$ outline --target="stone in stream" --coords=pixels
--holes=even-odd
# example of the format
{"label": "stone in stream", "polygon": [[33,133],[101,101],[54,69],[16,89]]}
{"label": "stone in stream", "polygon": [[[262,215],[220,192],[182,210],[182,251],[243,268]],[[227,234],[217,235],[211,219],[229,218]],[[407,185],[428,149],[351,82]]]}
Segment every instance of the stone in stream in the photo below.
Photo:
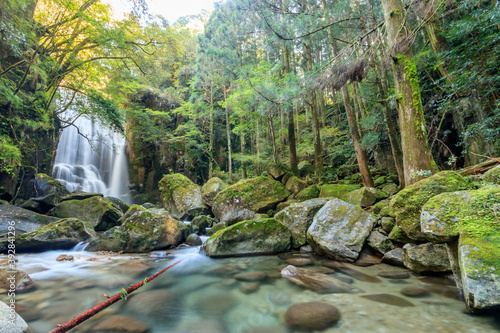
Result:
{"label": "stone in stream", "polygon": [[412,307],[415,305],[414,304],[400,297],[394,295],[388,294],[372,294],[370,295],[363,295],[359,296],[369,300],[381,303],[395,306],[400,307]]}
{"label": "stone in stream", "polygon": [[383,271],[378,273],[377,275],[384,278],[391,279],[406,279],[410,278],[410,275],[408,271],[404,270],[393,270],[391,271]]}
{"label": "stone in stream", "polygon": [[208,318],[221,317],[223,316],[237,305],[238,301],[236,297],[231,294],[220,291],[214,291],[209,293],[201,294],[195,306],[195,307],[199,314]]}
{"label": "stone in stream", "polygon": [[[7,333],[28,333],[33,332],[28,326],[24,319],[18,314],[14,311],[11,312],[11,308],[6,304],[0,300],[0,331]],[[13,321],[13,324],[10,322]]]}
{"label": "stone in stream", "polygon": [[[86,241],[96,235],[94,230],[89,223],[73,218],[69,218],[56,221],[34,231],[16,236],[15,240],[16,250],[17,253],[24,252],[37,252],[60,249],[70,249],[82,241]],[[0,253],[7,253],[9,242],[3,239],[0,243]]]}
{"label": "stone in stream", "polygon": [[307,232],[307,240],[315,252],[320,255],[325,255],[332,259],[351,262],[355,261],[358,257],[367,238],[376,222],[375,218],[362,210],[359,206],[355,206],[339,199],[334,199],[327,202],[318,212],[315,216],[312,223]]}
{"label": "stone in stream", "polygon": [[62,254],[60,255],[56,258],[56,261],[73,261],[75,256],[71,255]]}
{"label": "stone in stream", "polygon": [[195,233],[189,234],[186,240],[186,244],[193,246],[197,246],[202,245],[202,241],[199,235]]}
{"label": "stone in stream", "polygon": [[[16,269],[14,274],[11,270],[7,268],[0,268],[0,288],[8,290],[14,285],[16,291],[23,291],[28,290],[34,287],[34,284],[30,276],[25,272],[21,270]],[[13,275],[14,275],[14,279],[10,279]]]}
{"label": "stone in stream", "polygon": [[382,281],[378,278],[364,273],[357,269],[352,265],[344,263],[331,260],[323,260],[322,265],[335,270],[341,273],[348,275],[353,278],[360,281],[372,283],[382,283]]}
{"label": "stone in stream", "polygon": [[394,249],[394,246],[387,236],[376,230],[373,230],[370,234],[367,240],[368,245],[374,249],[375,250],[383,254],[384,254]]}
{"label": "stone in stream", "polygon": [[292,258],[285,260],[287,264],[295,266],[303,266],[312,265],[313,263],[313,261],[311,259],[307,258]]}
{"label": "stone in stream", "polygon": [[403,258],[403,249],[401,248],[396,248],[386,253],[382,259],[382,263],[385,263],[390,265],[404,267]]}
{"label": "stone in stream", "polygon": [[150,328],[147,324],[129,317],[121,315],[113,315],[100,321],[89,330],[86,332],[93,333],[121,332],[126,333],[145,333],[150,331]]}
{"label": "stone in stream", "polygon": [[406,287],[400,290],[401,294],[408,297],[425,297],[430,295],[430,292],[424,288],[416,287]]}
{"label": "stone in stream", "polygon": [[247,281],[260,281],[265,280],[268,276],[266,272],[262,271],[252,271],[254,272],[249,272],[241,273],[233,275],[233,276],[236,280]]}
{"label": "stone in stream", "polygon": [[338,309],[332,305],[326,303],[316,302],[307,302],[293,305],[287,309],[285,316],[286,325],[293,330],[304,331],[323,330],[332,326],[340,320],[341,315]]}
{"label": "stone in stream", "polygon": [[341,281],[329,275],[318,273],[313,270],[302,268],[298,268],[290,265],[281,270],[281,275],[297,285],[321,294],[328,293],[348,293],[352,291],[352,287],[348,284]]}
{"label": "stone in stream", "polygon": [[134,293],[128,296],[128,300],[122,304],[126,312],[130,312],[142,317],[165,322],[170,322],[173,326],[180,318],[180,314],[182,311],[182,304],[181,299],[175,292],[165,289],[154,289],[156,290],[151,290]]}
{"label": "stone in stream", "polygon": [[450,261],[448,255],[445,244],[435,244],[429,243],[416,245],[408,243],[403,248],[403,260],[405,267],[417,273],[428,272],[447,272],[451,271]]}
{"label": "stone in stream", "polygon": [[8,235],[10,223],[15,222],[15,235],[18,235],[39,229],[51,223],[59,220],[59,218],[50,217],[34,212],[30,210],[21,208],[17,206],[8,204],[0,205],[0,238],[7,237]]}
{"label": "stone in stream", "polygon": [[205,272],[205,274],[220,276],[231,276],[239,272],[238,266],[232,265],[227,264],[225,265],[213,268]]}
{"label": "stone in stream", "polygon": [[35,174],[35,178],[26,183],[21,189],[19,196],[20,198],[29,199],[37,204],[36,210],[41,213],[45,213],[61,202],[63,197],[71,193],[57,180],[43,173]]}
{"label": "stone in stream", "polygon": [[230,186],[218,193],[214,199],[213,208],[213,213],[220,221],[230,225],[241,221],[253,219],[256,213],[265,213],[270,210],[275,208],[279,202],[286,200],[291,193],[278,181],[273,180],[268,177],[261,176],[259,177],[242,180]]}
{"label": "stone in stream", "polygon": [[247,294],[249,294],[258,291],[259,287],[260,289],[260,284],[257,282],[244,282],[240,285],[239,289],[242,293]]}

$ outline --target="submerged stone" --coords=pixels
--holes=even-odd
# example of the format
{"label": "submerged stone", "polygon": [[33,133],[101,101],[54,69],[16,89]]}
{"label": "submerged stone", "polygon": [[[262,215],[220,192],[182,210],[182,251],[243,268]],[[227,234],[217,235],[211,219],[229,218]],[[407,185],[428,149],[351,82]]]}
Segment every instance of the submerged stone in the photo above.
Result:
{"label": "submerged stone", "polygon": [[316,292],[321,294],[330,293],[348,293],[352,291],[352,287],[348,284],[330,275],[319,273],[315,270],[304,268],[300,268],[290,265],[281,270],[281,276],[302,287]]}
{"label": "submerged stone", "polygon": [[318,302],[309,302],[305,303],[301,303],[293,305],[287,309],[285,316],[285,320],[288,327],[293,330],[304,331],[324,330],[330,327],[340,320],[341,315],[338,309],[330,304]]}
{"label": "submerged stone", "polygon": [[388,294],[374,294],[370,295],[363,295],[359,296],[369,300],[389,305],[400,307],[412,307],[415,305],[414,304],[400,297],[394,295]]}

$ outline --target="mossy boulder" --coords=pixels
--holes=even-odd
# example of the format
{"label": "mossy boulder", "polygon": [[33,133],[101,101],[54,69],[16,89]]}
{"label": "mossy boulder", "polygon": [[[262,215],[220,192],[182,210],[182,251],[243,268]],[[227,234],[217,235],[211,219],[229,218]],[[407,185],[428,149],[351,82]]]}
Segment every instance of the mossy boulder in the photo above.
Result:
{"label": "mossy boulder", "polygon": [[271,219],[242,221],[217,232],[208,239],[202,246],[200,251],[211,257],[221,257],[251,255],[255,255],[274,254],[289,251],[291,244],[291,236],[290,232],[286,226],[272,218]]}
{"label": "mossy boulder", "polygon": [[9,224],[11,221],[15,222],[16,234],[17,235],[33,231],[41,228],[51,223],[58,221],[60,218],[49,217],[14,205],[6,204],[4,205],[0,205],[0,237],[7,237]]}
{"label": "mossy boulder", "polygon": [[389,239],[394,242],[401,243],[410,243],[413,241],[396,225],[394,225],[388,236]]}
{"label": "mossy boulder", "polygon": [[130,207],[130,205],[124,201],[118,198],[114,197],[107,196],[109,197],[106,198],[108,199],[120,208],[120,209],[124,214]]}
{"label": "mossy boulder", "polygon": [[358,258],[360,252],[376,221],[374,217],[364,211],[359,207],[343,201],[339,199],[332,199],[325,204],[318,212],[315,216],[312,223],[307,232],[307,240],[314,252],[320,255],[325,255],[335,260],[353,262]]}
{"label": "mossy boulder", "polygon": [[103,197],[103,194],[101,193],[87,192],[76,190],[65,196],[61,198],[61,201],[74,200],[82,200],[90,198],[94,196],[98,196]]}
{"label": "mossy boulder", "polygon": [[347,198],[347,194],[350,192],[361,188],[361,185],[353,184],[326,184],[328,185],[323,185],[321,188],[319,197],[321,198],[330,197],[339,198],[337,199],[346,200]]}
{"label": "mossy boulder", "polygon": [[205,205],[209,206],[213,206],[213,201],[216,195],[221,191],[227,188],[229,185],[218,177],[214,177],[210,179],[201,187],[202,200]]}
{"label": "mossy boulder", "polygon": [[476,312],[486,310],[498,310],[500,307],[500,230],[482,235],[462,233],[460,235],[458,247],[458,257],[460,269],[460,278],[467,308],[472,312]]}
{"label": "mossy boulder", "polygon": [[374,181],[374,186],[377,187],[381,186],[387,182],[387,180],[385,176],[381,176],[377,178]]}
{"label": "mossy boulder", "polygon": [[287,166],[283,164],[279,163],[272,163],[268,166],[267,171],[267,173],[275,179],[275,180],[280,181],[285,174],[290,173],[291,173],[291,169]]}
{"label": "mossy boulder", "polygon": [[88,251],[138,252],[147,252],[177,246],[183,242],[189,234],[189,230],[188,226],[172,217],[168,212],[163,209],[156,209],[142,210],[138,209],[127,217],[119,227],[115,227],[105,232],[90,242],[86,249]]}
{"label": "mossy boulder", "polygon": [[354,190],[348,193],[345,200],[346,201],[354,205],[358,205],[362,207],[367,207],[372,205],[379,201],[388,197],[388,195],[380,190],[370,187],[363,187],[357,190]]}
{"label": "mossy boulder", "polygon": [[487,184],[491,184],[500,185],[500,165],[499,165],[487,171],[483,176],[483,183]]}
{"label": "mossy boulder", "polygon": [[308,161],[302,161],[298,164],[298,168],[299,174],[301,177],[306,177],[314,174],[315,172],[315,168],[313,164],[312,164]]}
{"label": "mossy boulder", "polygon": [[203,203],[201,191],[200,187],[182,174],[169,174],[162,178],[159,183],[159,187],[161,194],[161,201],[164,208],[174,217],[179,219],[183,218],[184,220],[189,214],[191,218],[197,215],[204,215],[203,213],[207,208]]}
{"label": "mossy boulder", "polygon": [[192,232],[200,235],[205,233],[206,228],[208,228],[212,223],[212,222],[209,216],[197,216],[192,220],[190,225],[191,225]]}
{"label": "mossy boulder", "polygon": [[329,200],[325,198],[318,198],[292,204],[279,212],[275,215],[275,219],[287,226],[291,233],[292,237],[292,248],[298,248],[307,243],[307,230],[312,223],[315,215]]}
{"label": "mossy boulder", "polygon": [[303,190],[307,187],[307,183],[299,178],[295,176],[293,176],[289,178],[285,185],[286,188],[291,192],[295,194],[297,194]]}
{"label": "mossy boulder", "polygon": [[367,242],[369,246],[378,252],[384,254],[394,249],[394,246],[388,237],[383,234],[377,230],[373,230],[367,239]]}
{"label": "mossy boulder", "polygon": [[413,240],[424,241],[428,238],[421,232],[420,217],[422,208],[429,199],[444,192],[451,192],[464,190],[468,189],[468,184],[465,178],[458,174],[452,171],[442,171],[428,178],[422,180],[412,185],[407,187],[394,196],[390,203],[395,215],[396,223],[407,236]]}
{"label": "mossy boulder", "polygon": [[399,190],[398,186],[396,184],[392,183],[387,183],[382,187],[382,191],[388,194],[388,195],[392,195],[398,192]]}
{"label": "mossy boulder", "polygon": [[221,222],[218,223],[214,225],[206,232],[207,236],[211,236],[217,232],[218,231],[226,228],[228,226],[225,223]]}
{"label": "mossy boulder", "polygon": [[300,201],[310,200],[311,199],[318,198],[320,194],[320,190],[318,186],[314,184],[314,185],[309,186],[304,189],[297,194],[296,199]]}
{"label": "mossy boulder", "polygon": [[428,243],[416,245],[418,244],[407,243],[403,248],[403,264],[409,269],[417,273],[432,273],[451,272],[451,264],[445,244],[436,244]]}
{"label": "mossy boulder", "polygon": [[[20,235],[15,237],[16,252],[39,252],[60,249],[69,249],[81,242],[96,236],[94,229],[90,223],[73,218],[68,218],[54,222],[34,231]],[[8,241],[4,240],[0,242],[0,253],[6,253],[8,248]]]}
{"label": "mossy boulder", "polygon": [[35,178],[28,183],[33,187],[23,195],[28,196],[24,199],[30,199],[38,203],[36,211],[40,213],[45,213],[61,202],[63,198],[71,193],[62,185],[60,181],[53,178],[43,173],[35,174]]}
{"label": "mossy boulder", "polygon": [[55,207],[53,214],[54,216],[62,218],[68,218],[73,217],[90,223],[96,231],[104,231],[118,224],[118,221],[123,214],[120,208],[109,199],[98,196],[94,196],[84,200],[70,200],[64,201]]}
{"label": "mossy boulder", "polygon": [[420,219],[422,231],[427,236],[428,240],[435,242],[447,242],[459,236],[460,232],[464,232],[475,231],[481,234],[498,229],[497,225],[500,224],[499,216],[500,210],[500,186],[483,187],[477,190],[468,191],[446,192],[433,197],[423,206]]}
{"label": "mossy boulder", "polygon": [[220,192],[214,199],[213,212],[220,221],[230,225],[240,221],[253,219],[255,213],[265,213],[277,206],[277,204],[286,199],[291,193],[279,182],[271,179],[265,176],[242,180]]}

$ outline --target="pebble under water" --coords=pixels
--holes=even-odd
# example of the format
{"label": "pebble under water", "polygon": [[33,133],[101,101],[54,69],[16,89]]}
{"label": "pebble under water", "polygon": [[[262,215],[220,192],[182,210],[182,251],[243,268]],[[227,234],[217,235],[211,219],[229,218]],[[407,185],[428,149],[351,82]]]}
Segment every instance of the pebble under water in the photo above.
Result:
{"label": "pebble under water", "polygon": [[[304,289],[281,277],[280,270],[287,265],[284,260],[295,255],[266,256],[212,259],[198,253],[198,249],[191,247],[177,250],[159,251],[148,254],[111,255],[86,252],[52,251],[43,253],[18,255],[17,268],[29,273],[37,288],[16,294],[17,310],[35,332],[47,332],[105,300],[104,294],[111,296],[181,259],[182,262],[128,296],[127,300],[120,300],[70,332],[104,332],[106,325],[115,327],[114,332],[145,331],[156,333],[193,332],[214,333],[289,332],[284,319],[286,311],[293,304],[315,301],[334,305],[341,313],[340,322],[321,332],[344,332],[349,333],[382,332],[440,332],[488,333],[500,331],[500,319],[493,316],[469,315],[452,281],[444,277],[427,277],[411,273],[408,279],[383,278],[378,273],[405,269],[382,264],[365,267],[352,266],[342,272],[337,271],[332,274],[352,283],[354,293],[320,294]],[[259,282],[242,282],[233,278],[234,273],[267,271],[267,278]],[[73,262],[55,260],[62,253],[75,256]],[[6,293],[1,292],[0,300],[7,301]],[[322,265],[316,257],[314,265],[306,268]]]}

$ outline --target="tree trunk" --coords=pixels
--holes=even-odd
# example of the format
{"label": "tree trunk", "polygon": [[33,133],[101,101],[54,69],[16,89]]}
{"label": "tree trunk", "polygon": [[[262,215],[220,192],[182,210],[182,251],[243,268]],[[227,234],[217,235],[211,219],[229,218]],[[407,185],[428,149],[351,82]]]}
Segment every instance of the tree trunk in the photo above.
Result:
{"label": "tree trunk", "polygon": [[[288,130],[289,152],[289,156],[290,166],[293,174],[299,175],[298,174],[297,157],[295,135],[294,120],[294,107],[287,104],[288,110]],[[288,50],[287,46],[285,41],[283,41],[283,50],[285,67],[285,71],[286,75],[290,75],[290,64]]]}
{"label": "tree trunk", "polygon": [[209,129],[210,133],[209,134],[209,179],[211,179],[213,175],[213,145],[214,141],[213,134],[213,127],[214,129],[213,118],[214,109],[213,104],[213,85],[211,85],[210,88],[210,110]]}
{"label": "tree trunk", "polygon": [[[428,170],[433,173],[439,171],[434,161],[427,140],[427,134],[420,92],[417,70],[415,62],[409,48],[399,50],[394,48],[391,55],[396,88],[401,135],[405,181],[405,185],[410,185],[421,179],[423,176],[415,176],[415,171]],[[395,46],[404,39],[406,30],[404,24],[406,17],[401,0],[382,0],[383,8],[389,40],[391,47]]]}
{"label": "tree trunk", "polygon": [[257,158],[256,169],[257,175],[260,175],[262,171],[261,169],[260,156],[260,123],[258,119],[257,118],[256,125],[256,154]]}
{"label": "tree trunk", "polygon": [[[232,160],[231,153],[232,155],[231,146],[231,132],[230,123],[229,112],[227,107],[227,105],[225,109],[226,123],[227,144],[228,150],[228,176],[229,182],[232,182]],[[224,99],[226,99],[226,92],[224,88]]]}

